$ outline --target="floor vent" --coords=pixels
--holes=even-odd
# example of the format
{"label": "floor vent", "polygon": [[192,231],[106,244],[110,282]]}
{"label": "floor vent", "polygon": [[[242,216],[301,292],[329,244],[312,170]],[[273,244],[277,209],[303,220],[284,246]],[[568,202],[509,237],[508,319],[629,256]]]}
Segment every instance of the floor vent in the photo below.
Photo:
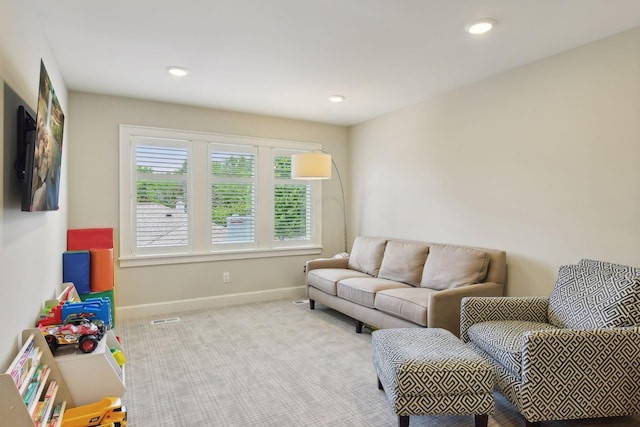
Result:
{"label": "floor vent", "polygon": [[151,324],[156,325],[160,324],[171,323],[180,321],[181,320],[177,317],[171,317],[173,318],[158,319],[151,321]]}
{"label": "floor vent", "polygon": [[308,299],[306,300],[301,300],[293,301],[293,304],[300,305],[309,304],[309,300]]}

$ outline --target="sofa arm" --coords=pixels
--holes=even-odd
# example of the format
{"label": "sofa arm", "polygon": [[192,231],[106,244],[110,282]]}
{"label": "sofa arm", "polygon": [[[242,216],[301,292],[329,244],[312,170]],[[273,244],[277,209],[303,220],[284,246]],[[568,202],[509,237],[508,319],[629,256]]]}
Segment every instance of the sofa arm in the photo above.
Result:
{"label": "sofa arm", "polygon": [[310,260],[306,262],[305,269],[306,275],[310,271],[314,269],[325,268],[348,268],[348,257],[341,257],[339,258],[322,258]]}
{"label": "sofa arm", "polygon": [[548,322],[547,313],[549,297],[499,297],[495,298],[463,298],[460,319],[460,337],[464,342],[468,342],[467,330],[471,325],[485,321],[518,320],[544,323]]}
{"label": "sofa arm", "polygon": [[444,328],[459,336],[460,332],[460,318],[461,302],[464,297],[474,296],[478,297],[483,296],[498,296],[503,295],[504,285],[491,282],[486,282],[443,290],[430,294],[428,303],[427,314],[427,326],[435,328]]}
{"label": "sofa arm", "polygon": [[639,413],[640,404],[640,365],[637,360],[640,349],[640,327],[623,328],[580,330],[565,329],[534,331],[523,335],[521,399],[523,403],[522,414],[530,421],[539,421],[547,419],[567,419],[622,416]]}

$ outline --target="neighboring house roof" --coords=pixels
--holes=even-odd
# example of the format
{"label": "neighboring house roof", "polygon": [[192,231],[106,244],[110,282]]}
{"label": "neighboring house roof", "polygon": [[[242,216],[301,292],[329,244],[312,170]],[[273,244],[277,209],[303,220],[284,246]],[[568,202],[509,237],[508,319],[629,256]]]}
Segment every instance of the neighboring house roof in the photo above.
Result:
{"label": "neighboring house roof", "polygon": [[[137,203],[137,247],[154,246],[174,246],[187,245],[189,236],[188,223],[188,213],[183,209],[171,208],[160,204],[152,203]],[[226,227],[215,224],[212,224],[212,231],[217,240],[226,238],[227,232]]]}

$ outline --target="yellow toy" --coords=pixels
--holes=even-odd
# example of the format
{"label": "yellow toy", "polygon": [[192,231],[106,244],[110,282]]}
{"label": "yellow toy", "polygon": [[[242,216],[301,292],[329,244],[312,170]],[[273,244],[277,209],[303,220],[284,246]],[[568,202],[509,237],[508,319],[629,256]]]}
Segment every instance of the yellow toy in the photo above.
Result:
{"label": "yellow toy", "polygon": [[127,417],[126,408],[121,402],[121,398],[111,397],[107,397],[98,402],[74,408],[70,408],[65,411],[61,427],[126,427],[127,423]]}

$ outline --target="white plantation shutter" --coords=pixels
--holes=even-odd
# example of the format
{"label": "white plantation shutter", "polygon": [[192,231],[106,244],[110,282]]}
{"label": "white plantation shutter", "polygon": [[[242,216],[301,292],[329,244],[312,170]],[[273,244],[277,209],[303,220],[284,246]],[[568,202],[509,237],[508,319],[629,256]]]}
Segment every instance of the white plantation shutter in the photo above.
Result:
{"label": "white plantation shutter", "polygon": [[256,188],[257,184],[256,165],[257,147],[211,143],[210,148],[211,218],[211,245],[222,245],[239,244],[244,247],[253,245],[256,239]]}
{"label": "white plantation shutter", "polygon": [[307,241],[312,239],[312,188],[309,182],[291,179],[291,155],[279,150],[274,150],[274,185],[273,189],[274,211],[274,222],[273,237],[275,241]]}
{"label": "white plantation shutter", "polygon": [[299,255],[316,255],[321,253],[321,182],[291,179],[291,154],[321,150],[321,144],[231,135],[182,131],[120,124],[120,228],[120,266],[124,267]]}
{"label": "white plantation shutter", "polygon": [[139,249],[144,248],[173,248],[179,251],[189,247],[190,226],[189,215],[189,151],[187,146],[180,147],[175,145],[184,145],[183,141],[160,140],[145,138],[136,138],[134,142],[135,162],[135,200],[136,204],[135,219],[135,247]]}

